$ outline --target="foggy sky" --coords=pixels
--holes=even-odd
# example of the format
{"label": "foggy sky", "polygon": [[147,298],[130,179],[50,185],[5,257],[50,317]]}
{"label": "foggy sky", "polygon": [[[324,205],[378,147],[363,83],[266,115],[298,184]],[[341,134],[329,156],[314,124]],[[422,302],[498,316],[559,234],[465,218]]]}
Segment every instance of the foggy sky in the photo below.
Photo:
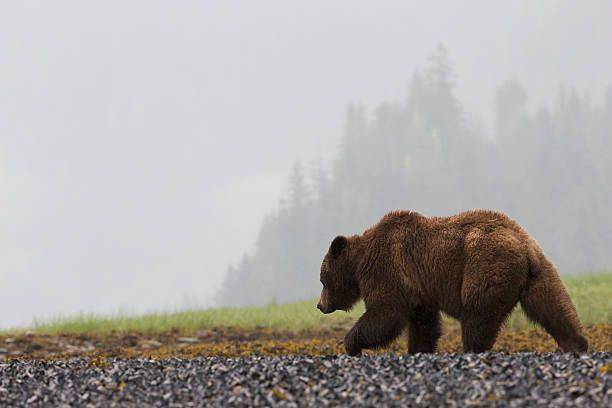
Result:
{"label": "foggy sky", "polygon": [[605,1],[564,1],[466,2],[352,1],[59,1],[4,1],[0,9],[0,327],[29,324],[33,319],[84,312],[141,312],[208,305],[230,263],[235,263],[253,245],[263,214],[275,208],[294,160],[327,162],[337,149],[348,102],[359,102],[371,109],[386,99],[402,99],[411,76],[426,60],[439,42],[447,46],[457,74],[457,95],[466,106],[468,118],[486,129],[489,123],[494,90],[504,79],[517,78],[527,88],[531,107],[552,101],[561,87],[571,85],[597,99],[612,82],[612,55],[610,51],[612,3]]}

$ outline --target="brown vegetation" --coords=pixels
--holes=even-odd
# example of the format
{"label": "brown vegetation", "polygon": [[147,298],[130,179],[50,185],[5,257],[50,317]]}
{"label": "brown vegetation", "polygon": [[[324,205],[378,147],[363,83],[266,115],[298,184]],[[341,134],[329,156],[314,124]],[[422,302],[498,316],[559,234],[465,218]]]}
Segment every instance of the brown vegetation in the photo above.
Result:
{"label": "brown vegetation", "polygon": [[[128,333],[116,333],[97,335],[46,335],[27,333],[14,336],[0,336],[0,360],[21,358],[32,359],[64,359],[74,357],[90,358],[95,363],[106,357],[129,358],[139,357],[156,359],[178,357],[186,358],[216,356],[230,357],[256,355],[285,355],[290,354],[321,355],[344,354],[342,339],[347,327],[339,326],[325,330],[306,330],[298,332],[272,330],[267,328],[250,329],[232,328],[220,328],[212,330],[203,330],[192,335],[187,336],[179,331],[172,331],[158,334]],[[557,351],[557,346],[552,338],[542,330],[538,328],[522,330],[505,329],[500,335],[492,350],[508,352],[530,351],[547,352]],[[612,324],[594,324],[585,326],[585,334],[593,351],[612,351]],[[453,324],[440,339],[438,353],[461,352],[461,339],[459,327]],[[407,353],[406,342],[395,342],[388,348],[376,352]]]}

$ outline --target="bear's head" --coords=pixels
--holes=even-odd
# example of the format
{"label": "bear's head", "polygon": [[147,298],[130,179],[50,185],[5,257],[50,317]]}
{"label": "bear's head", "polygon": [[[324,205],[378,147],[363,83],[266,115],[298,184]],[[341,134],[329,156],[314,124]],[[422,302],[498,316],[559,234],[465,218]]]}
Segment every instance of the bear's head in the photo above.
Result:
{"label": "bear's head", "polygon": [[324,313],[331,313],[337,310],[349,311],[360,298],[359,289],[355,274],[355,269],[350,254],[350,244],[349,239],[343,236],[338,236],[332,242],[329,249],[322,262],[320,274],[320,280],[323,287],[317,308]]}

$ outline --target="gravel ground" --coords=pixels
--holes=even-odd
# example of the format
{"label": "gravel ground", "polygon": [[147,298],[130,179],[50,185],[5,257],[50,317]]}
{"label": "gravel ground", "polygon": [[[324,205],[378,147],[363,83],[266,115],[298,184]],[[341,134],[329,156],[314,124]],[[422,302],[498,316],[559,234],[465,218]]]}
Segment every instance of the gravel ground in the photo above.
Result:
{"label": "gravel ground", "polygon": [[458,406],[475,405],[498,406],[612,406],[612,352],[599,352],[586,355],[551,353],[417,355],[413,356],[383,355],[354,358],[343,356],[316,357],[300,356],[228,358],[211,358],[160,360],[75,359],[67,361],[8,361],[0,364],[0,406],[24,405],[29,406],[222,406],[261,405],[306,406],[337,405],[371,406],[390,405]]}

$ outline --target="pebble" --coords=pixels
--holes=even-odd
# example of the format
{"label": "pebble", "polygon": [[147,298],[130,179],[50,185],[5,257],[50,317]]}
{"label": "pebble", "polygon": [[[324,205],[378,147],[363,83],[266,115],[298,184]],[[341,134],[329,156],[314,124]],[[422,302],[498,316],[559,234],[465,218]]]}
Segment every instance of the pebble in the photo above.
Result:
{"label": "pebble", "polygon": [[612,361],[612,352],[597,352],[584,355],[549,353],[420,354],[405,356],[392,354],[360,357],[336,356],[299,356],[224,358],[218,357],[206,358],[159,360],[131,359],[126,360],[108,359],[102,364],[78,358],[65,361],[15,360],[0,362],[0,406],[134,406],[285,406],[289,407],[337,405],[348,406],[465,406],[471,405],[505,407],[536,406],[612,406],[612,374],[608,369]]}

